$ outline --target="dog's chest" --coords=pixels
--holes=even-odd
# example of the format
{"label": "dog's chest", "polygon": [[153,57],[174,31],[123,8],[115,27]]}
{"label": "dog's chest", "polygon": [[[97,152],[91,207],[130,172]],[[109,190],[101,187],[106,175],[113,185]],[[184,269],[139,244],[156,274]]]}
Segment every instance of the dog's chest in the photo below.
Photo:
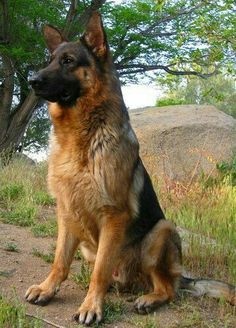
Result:
{"label": "dog's chest", "polygon": [[109,135],[100,131],[92,138],[86,154],[79,147],[63,148],[57,141],[55,135],[51,138],[51,148],[52,150],[49,162],[49,176],[48,180],[49,184],[49,188],[53,195],[59,200],[63,201],[68,210],[72,211],[79,216],[82,212],[91,214],[99,208],[106,205],[113,205],[109,186],[114,183],[114,170],[109,162],[114,155],[107,156],[107,151],[109,151]]}

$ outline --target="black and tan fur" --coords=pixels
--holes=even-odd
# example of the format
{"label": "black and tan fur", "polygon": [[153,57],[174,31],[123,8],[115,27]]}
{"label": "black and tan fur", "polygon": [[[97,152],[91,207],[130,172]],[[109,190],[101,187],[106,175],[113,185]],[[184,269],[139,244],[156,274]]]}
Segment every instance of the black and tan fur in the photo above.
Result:
{"label": "black and tan fur", "polygon": [[[85,33],[78,42],[66,42],[58,30],[50,26],[45,27],[44,34],[47,45],[52,54],[50,64],[32,79],[31,83],[37,95],[49,100],[49,110],[53,124],[48,179],[49,189],[57,200],[58,238],[54,263],[47,279],[40,284],[31,286],[26,293],[26,299],[30,302],[43,305],[52,298],[60,285],[67,277],[74,253],[79,246],[85,258],[93,267],[88,293],[84,301],[74,316],[78,322],[88,325],[94,321],[101,322],[104,298],[109,286],[115,279],[125,286],[139,284],[148,292],[136,300],[135,307],[139,313],[147,313],[164,303],[173,299],[180,283],[189,282],[181,277],[181,242],[174,225],[166,220],[159,204],[150,179],[139,156],[139,144],[130,124],[128,114],[123,100],[117,75],[113,65],[100,16],[96,11],[89,21]],[[235,294],[231,301],[235,305]]]}

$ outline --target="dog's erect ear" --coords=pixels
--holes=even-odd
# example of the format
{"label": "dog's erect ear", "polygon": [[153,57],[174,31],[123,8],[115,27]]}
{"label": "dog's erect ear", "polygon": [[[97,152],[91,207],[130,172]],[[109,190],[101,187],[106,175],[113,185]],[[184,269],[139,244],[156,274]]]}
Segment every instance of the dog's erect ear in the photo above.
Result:
{"label": "dog's erect ear", "polygon": [[98,12],[93,12],[93,13],[88,22],[87,25],[86,29],[82,37],[82,39],[97,57],[102,57],[106,54],[107,50],[106,35],[103,26],[101,16]]}
{"label": "dog's erect ear", "polygon": [[50,25],[45,25],[43,29],[43,33],[46,44],[48,48],[51,53],[63,42],[66,41],[60,31],[56,28]]}

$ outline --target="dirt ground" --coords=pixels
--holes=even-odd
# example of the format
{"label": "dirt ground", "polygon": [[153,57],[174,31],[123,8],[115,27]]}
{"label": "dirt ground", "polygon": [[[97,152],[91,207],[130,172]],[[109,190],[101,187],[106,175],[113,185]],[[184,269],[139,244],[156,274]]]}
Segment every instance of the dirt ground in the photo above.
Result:
{"label": "dirt ground", "polygon": [[[32,254],[34,248],[45,253],[51,251],[54,244],[55,240],[51,238],[37,238],[33,236],[29,228],[23,228],[0,223],[0,294],[8,297],[17,296],[20,302],[26,305],[27,313],[49,320],[55,324],[65,328],[79,327],[79,325],[73,322],[71,318],[85,296],[87,290],[84,290],[73,281],[71,277],[61,286],[61,290],[47,306],[43,307],[29,304],[24,301],[24,296],[25,292],[30,285],[41,282],[47,275],[50,269],[50,264],[45,263],[42,259],[37,257]],[[114,292],[107,295],[114,300],[121,299],[125,302],[126,313],[122,315],[120,319],[106,325],[106,327],[121,328],[137,327],[150,328],[156,327],[169,328],[201,327],[214,328],[236,328],[236,319],[232,310],[221,306],[220,304],[213,300],[200,299],[194,299],[187,297],[177,299],[173,304],[167,305],[160,309],[155,313],[146,317],[134,314],[132,304],[133,303],[127,302],[128,295],[117,296]],[[10,252],[6,250],[7,243],[13,243],[17,245],[18,252]],[[72,274],[79,271],[80,261],[74,261],[71,270]],[[44,327],[53,327],[45,323]]]}

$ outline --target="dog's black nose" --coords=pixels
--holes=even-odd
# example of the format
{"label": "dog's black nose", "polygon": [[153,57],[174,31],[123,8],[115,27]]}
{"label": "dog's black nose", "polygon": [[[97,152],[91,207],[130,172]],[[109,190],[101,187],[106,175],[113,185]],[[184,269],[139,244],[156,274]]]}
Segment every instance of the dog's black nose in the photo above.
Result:
{"label": "dog's black nose", "polygon": [[41,87],[43,83],[43,79],[41,75],[37,74],[33,75],[30,79],[29,77],[29,84],[35,89],[37,89]]}

